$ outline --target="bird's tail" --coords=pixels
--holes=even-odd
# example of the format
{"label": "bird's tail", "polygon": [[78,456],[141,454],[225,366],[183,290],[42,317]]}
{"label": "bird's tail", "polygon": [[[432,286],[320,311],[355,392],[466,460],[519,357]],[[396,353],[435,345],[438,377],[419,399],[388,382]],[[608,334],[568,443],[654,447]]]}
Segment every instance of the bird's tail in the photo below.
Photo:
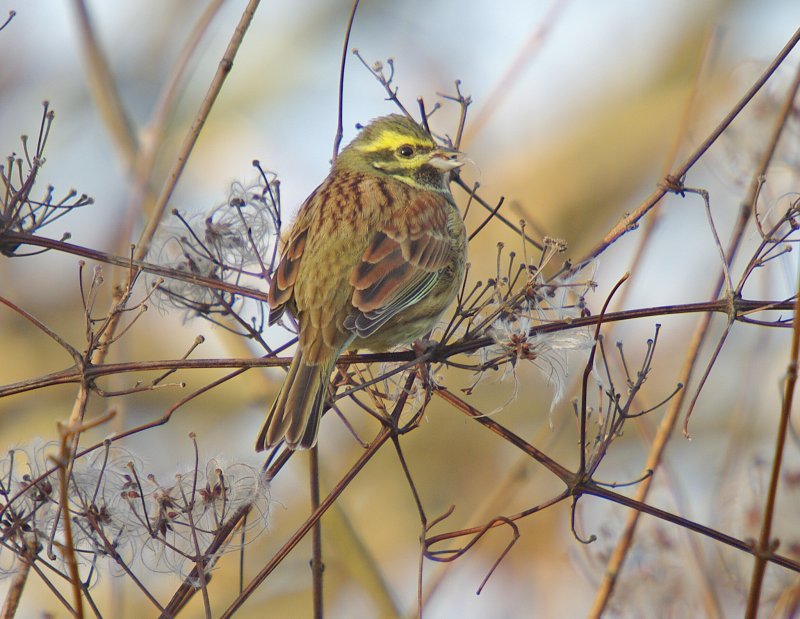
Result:
{"label": "bird's tail", "polygon": [[271,407],[256,443],[256,451],[262,451],[273,446],[283,438],[290,449],[308,449],[316,445],[317,433],[333,363],[324,363],[312,366],[304,361],[302,351],[298,351],[292,362],[287,376],[276,398]]}

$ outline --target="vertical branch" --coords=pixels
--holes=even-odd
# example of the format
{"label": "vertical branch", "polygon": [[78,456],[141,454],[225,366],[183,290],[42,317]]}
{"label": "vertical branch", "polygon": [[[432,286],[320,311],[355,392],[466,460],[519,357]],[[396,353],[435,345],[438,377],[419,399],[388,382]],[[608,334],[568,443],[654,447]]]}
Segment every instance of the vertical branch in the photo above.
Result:
{"label": "vertical branch", "polygon": [[794,393],[798,375],[798,358],[800,354],[800,273],[798,279],[793,318],[793,335],[777,435],[769,485],[758,543],[754,551],[755,558],[745,616],[749,619],[756,619],[767,562],[767,555],[770,551],[772,526],[778,485],[780,477],[783,455],[791,414]]}
{"label": "vertical branch", "polygon": [[[737,254],[747,226],[754,212],[753,205],[760,186],[758,180],[764,176],[771,162],[776,146],[786,124],[789,112],[800,85],[800,68],[788,93],[763,155],[744,200],[726,252],[728,263],[732,263]],[[622,534],[608,561],[605,574],[596,595],[589,617],[599,618],[607,607],[623,565],[632,544],[640,513],[634,509],[629,514]],[[661,460],[683,404],[687,390],[682,390],[673,401],[660,424],[645,464],[645,468],[655,471]],[[699,352],[706,339],[712,314],[707,312],[701,319],[695,328],[678,381],[688,386],[699,356]],[[636,501],[644,503],[655,475],[643,480],[635,496]],[[724,274],[721,273],[712,292],[712,298],[718,298],[725,283]],[[794,45],[800,38],[799,29],[790,43]],[[767,73],[771,74],[777,67],[773,63]]]}
{"label": "vertical branch", "polygon": [[183,83],[191,60],[203,35],[208,31],[209,25],[220,9],[224,0],[213,0],[205,9],[187,38],[174,65],[171,75],[166,81],[151,118],[141,132],[148,137],[141,142],[135,161],[132,166],[132,179],[130,195],[124,220],[118,229],[117,237],[111,247],[119,247],[123,240],[128,241],[136,218],[147,211],[147,205],[153,200],[152,177],[169,118],[174,113],[180,92],[179,86]]}
{"label": "vertical branch", "polygon": [[109,130],[111,136],[122,156],[128,169],[132,166],[139,148],[132,124],[126,113],[105,56],[101,50],[91,22],[85,0],[72,0],[78,23],[82,48],[86,59],[89,85],[92,96]]}
{"label": "vertical branch", "polygon": [[338,89],[337,130],[334,141],[332,158],[332,162],[336,160],[343,136],[343,100],[346,60],[349,44],[350,37],[355,16],[359,4],[359,0],[354,0],[347,26],[346,32],[343,44],[342,55],[340,65],[340,71]]}
{"label": "vertical branch", "polygon": [[34,558],[35,548],[33,544],[27,547],[25,551],[19,554],[19,568],[9,586],[0,614],[0,619],[12,619],[15,617],[22,595]]}
{"label": "vertical branch", "polygon": [[[144,260],[149,250],[150,244],[162,219],[164,210],[169,201],[208,116],[233,65],[233,61],[261,0],[250,0],[243,12],[204,99],[196,115],[166,182],[151,212],[145,228],[139,238],[131,258],[131,263]],[[122,315],[126,298],[120,303],[114,305],[117,313],[109,316],[106,330],[101,344],[112,342]],[[101,346],[92,359],[92,363],[102,363],[108,350],[108,346]]]}
{"label": "vertical branch", "polygon": [[152,211],[146,226],[139,238],[134,256],[134,260],[142,260],[147,254],[150,244],[161,221],[164,211],[185,168],[186,164],[225,81],[233,66],[233,62],[261,0],[250,0],[244,10],[223,56],[205,97],[185,138],[179,153]]}
{"label": "vertical branch", "polygon": [[[312,556],[311,565],[313,589],[313,619],[322,619],[324,615],[323,596],[323,577],[324,567],[322,559],[322,536],[321,519],[318,519],[314,524],[311,534],[312,550]],[[317,444],[309,451],[311,506],[313,511],[319,510],[320,498],[319,453]]]}
{"label": "vertical branch", "polygon": [[71,452],[67,445],[73,432],[77,435],[79,431],[78,426],[69,425],[65,427],[59,424],[60,438],[60,446],[58,460],[59,497],[60,508],[63,514],[63,522],[64,544],[62,550],[67,567],[73,595],[74,605],[74,615],[79,619],[83,618],[83,600],[80,579],[75,552],[71,518],[68,501],[68,465],[72,463]]}

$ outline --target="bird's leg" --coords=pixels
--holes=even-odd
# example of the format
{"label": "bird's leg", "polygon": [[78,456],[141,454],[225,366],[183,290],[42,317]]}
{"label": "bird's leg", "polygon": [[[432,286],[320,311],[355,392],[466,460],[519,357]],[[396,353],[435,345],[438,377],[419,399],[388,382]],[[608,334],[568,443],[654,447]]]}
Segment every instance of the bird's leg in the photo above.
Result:
{"label": "bird's leg", "polygon": [[429,370],[427,362],[422,360],[427,353],[438,345],[438,343],[425,337],[416,340],[412,343],[412,347],[416,355],[419,360],[418,364],[419,374],[425,387],[434,386],[430,378]]}

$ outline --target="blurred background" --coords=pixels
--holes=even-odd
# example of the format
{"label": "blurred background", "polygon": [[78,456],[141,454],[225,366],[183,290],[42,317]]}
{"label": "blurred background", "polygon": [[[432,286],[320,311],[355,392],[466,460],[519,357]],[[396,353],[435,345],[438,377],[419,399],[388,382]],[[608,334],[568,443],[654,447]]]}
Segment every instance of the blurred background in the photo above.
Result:
{"label": "blurred background", "polygon": [[[361,2],[350,42],[369,63],[393,58],[398,95],[413,112],[421,95],[429,108],[458,81],[472,100],[462,147],[471,160],[463,175],[492,205],[504,195],[506,217],[569,243],[565,258],[579,259],[703,140],[800,26],[800,4],[794,1],[588,1],[379,0]],[[168,208],[199,213],[225,201],[231,181],[253,178],[252,159],[279,175],[284,213],[290,216],[327,173],[336,126],[339,62],[350,3],[303,0],[262,3]],[[45,230],[54,239],[69,231],[73,243],[124,256],[145,219],[131,210],[133,175],[125,148],[93,97],[74,1],[0,2],[0,18],[13,8],[18,15],[0,34],[0,145],[3,155],[21,152],[19,135],[38,133],[43,99],[56,111],[40,182],[89,194],[96,201]],[[766,480],[791,332],[736,325],[693,413],[690,442],[678,434],[667,452],[669,474],[658,480],[652,503],[741,537],[756,534],[746,517]],[[627,512],[587,497],[578,509],[580,532],[600,538],[586,547],[571,535],[569,505],[560,505],[519,521],[521,537],[478,596],[474,593],[509,540],[509,531],[497,530],[452,565],[424,564],[425,617],[584,617]],[[158,193],[245,5],[225,1],[191,56],[174,111],[154,136],[152,117],[186,40],[207,4],[192,0],[85,2],[134,133],[142,145],[157,139],[151,189]],[[330,617],[415,616],[420,526],[416,509],[395,454],[388,448],[367,466],[324,520],[326,607]],[[440,531],[479,525],[493,516],[519,512],[561,492],[558,481],[484,429],[434,398],[420,429],[403,439],[405,453],[430,517],[456,507]],[[641,230],[629,233],[601,257],[596,266],[597,291],[587,299],[594,314],[622,274],[636,267],[618,310],[706,300],[719,273],[719,259],[700,198],[668,196],[660,206],[657,232],[633,266]],[[612,616],[698,616],[705,610],[701,573],[729,595],[723,607],[738,616],[751,571],[750,557],[696,537],[701,561],[688,558],[685,531],[643,518],[640,542],[621,576]],[[189,432],[196,432],[202,455],[261,466],[252,445],[283,372],[254,369],[181,408],[166,427],[137,435],[124,443],[152,472],[168,477],[192,461]],[[800,58],[795,51],[767,89],[691,172],[685,184],[707,189],[723,245],[730,234],[770,123]],[[0,261],[0,292],[80,349],[85,346],[77,257],[53,253]],[[571,468],[578,462],[572,405],[584,360],[579,355],[570,366],[570,389],[550,417],[552,391],[534,367],[518,371],[521,395],[493,417]],[[109,362],[180,358],[200,333],[207,339],[193,357],[250,357],[264,352],[202,321],[154,308],[112,349]],[[610,332],[637,366],[657,321],[663,325],[645,398],[654,405],[674,389],[697,315],[627,321]],[[69,417],[75,386],[61,386],[0,399],[0,453],[36,438],[56,439],[55,421]],[[0,386],[68,367],[69,355],[5,306],[0,311]],[[307,463],[303,453],[272,484],[269,529],[246,551],[246,575],[251,576],[308,514]],[[310,617],[309,545],[303,542],[241,609],[241,617]],[[345,144],[356,134],[355,125],[396,110],[364,66],[348,54],[344,98]],[[98,437],[157,418],[186,392],[168,388],[109,401],[91,400],[92,415],[116,407],[118,418],[92,432]],[[660,409],[618,439],[598,475],[603,481],[623,483],[639,477]],[[322,492],[334,485],[361,450],[331,414],[321,429]],[[471,244],[472,279],[493,275],[497,242],[521,253],[519,238],[495,220]],[[117,618],[153,611],[125,579],[106,575],[95,593]],[[748,298],[784,299],[794,292],[797,265],[790,255],[753,279]],[[796,121],[779,154],[776,176],[762,196],[768,209],[796,191]],[[52,595],[32,580],[18,617],[62,616],[64,611]],[[219,613],[239,586],[234,555],[223,559],[210,587]],[[468,401],[486,412],[509,401],[511,381],[484,379]],[[459,109],[446,101],[430,122],[436,133],[453,135]],[[175,378],[196,389],[222,375],[221,370],[183,371]],[[158,597],[168,597],[181,581],[174,574],[147,582]],[[444,380],[455,392],[475,382],[470,372],[449,372]],[[773,602],[790,580],[787,573],[770,573],[769,594]],[[759,240],[753,229],[734,269],[734,280]],[[705,364],[726,321],[722,315],[712,322],[712,342],[701,353]],[[132,387],[133,375],[104,380],[106,390]],[[121,273],[105,266],[105,300]],[[377,427],[352,410],[354,424],[368,435]],[[798,497],[787,492],[780,508],[796,513]],[[474,207],[466,224],[473,230],[486,215]],[[790,443],[787,465],[797,471],[797,443]],[[194,599],[185,616],[203,616],[200,600]],[[267,337],[276,343],[287,339],[278,329]]]}

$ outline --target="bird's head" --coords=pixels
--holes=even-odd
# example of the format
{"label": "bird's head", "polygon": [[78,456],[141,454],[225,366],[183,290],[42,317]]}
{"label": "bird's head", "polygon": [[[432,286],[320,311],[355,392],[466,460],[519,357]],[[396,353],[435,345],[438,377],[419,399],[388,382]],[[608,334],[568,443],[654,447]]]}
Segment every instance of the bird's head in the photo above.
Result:
{"label": "bird's head", "polygon": [[364,172],[388,176],[415,187],[446,192],[450,172],[464,164],[460,152],[438,145],[426,131],[413,120],[398,114],[394,114],[375,119],[362,129],[361,133],[343,150],[335,165]]}

